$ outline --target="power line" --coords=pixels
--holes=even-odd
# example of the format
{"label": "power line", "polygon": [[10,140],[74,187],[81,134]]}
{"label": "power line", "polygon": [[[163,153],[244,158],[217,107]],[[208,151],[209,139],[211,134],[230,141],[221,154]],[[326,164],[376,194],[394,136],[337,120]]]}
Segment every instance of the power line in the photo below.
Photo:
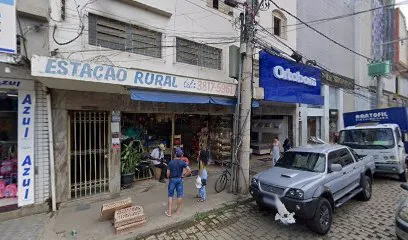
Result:
{"label": "power line", "polygon": [[307,23],[290,12],[283,8],[279,7],[273,0],[268,0],[271,2],[279,9],[282,11],[283,11],[289,15],[305,25],[320,35],[339,46],[359,56],[364,58],[369,61],[373,60],[371,58],[364,55],[348,47],[329,37],[323,33],[311,26]]}
{"label": "power line", "polygon": [[[300,53],[296,51],[291,47],[287,44],[281,40],[272,33],[265,28],[259,24],[258,23],[259,28],[260,26],[264,32],[267,33],[273,37],[277,40],[283,45],[285,46],[293,52],[295,52],[301,56],[303,58],[307,60],[312,60],[310,59],[309,59]],[[316,61],[316,66],[327,72],[334,74],[334,72],[330,70],[318,62]],[[369,87],[367,87],[357,84],[354,81],[353,83],[354,87],[357,87],[363,89],[368,89],[369,91]],[[269,46],[265,46],[265,45],[262,47],[270,48]],[[284,53],[287,55],[290,57],[291,57],[291,55]],[[259,41],[259,39],[256,40]]]}
{"label": "power line", "polygon": [[[318,19],[310,21],[304,22],[308,24],[319,23],[323,23],[331,21],[349,17],[377,10],[384,8],[392,7],[395,6],[408,4],[408,0],[403,2],[392,4],[386,5],[379,7],[368,9],[347,14],[341,15],[340,15],[333,17]],[[290,24],[286,25],[287,27],[292,26],[304,25],[304,23],[297,23],[295,24]],[[286,26],[282,26],[282,28],[284,27]]]}
{"label": "power line", "polygon": [[[229,32],[231,33],[225,32],[210,32],[184,31],[177,31],[172,29],[159,27],[147,24],[148,20],[141,22],[134,19],[125,18],[122,16],[118,15],[98,9],[90,7],[86,7],[94,12],[104,13],[102,14],[107,15],[114,17],[115,19],[116,20],[121,21],[128,24],[133,24],[153,30],[160,32],[171,32],[183,34],[181,33],[202,34],[211,35],[222,34],[233,34],[237,32]],[[201,9],[205,9],[209,12],[215,15],[222,17],[227,20],[230,21],[232,20],[228,19],[224,16],[218,15],[208,9],[205,8],[199,5],[198,5]],[[170,25],[166,27],[171,27],[174,25]],[[194,4],[197,6],[197,4],[193,3]],[[66,25],[65,22],[64,25]]]}
{"label": "power line", "polygon": [[[131,50],[138,50],[155,48],[159,47],[157,46],[153,46],[151,47],[134,47],[122,49],[85,49],[70,51],[57,51],[60,53],[83,52],[101,52],[118,51],[125,52]],[[224,44],[235,43],[239,41],[240,40],[230,40],[232,41],[218,42],[214,42],[200,43],[203,44],[215,44],[213,45],[220,44]],[[158,46],[161,48],[167,48],[182,47],[186,47],[190,45],[168,45],[166,46]]]}

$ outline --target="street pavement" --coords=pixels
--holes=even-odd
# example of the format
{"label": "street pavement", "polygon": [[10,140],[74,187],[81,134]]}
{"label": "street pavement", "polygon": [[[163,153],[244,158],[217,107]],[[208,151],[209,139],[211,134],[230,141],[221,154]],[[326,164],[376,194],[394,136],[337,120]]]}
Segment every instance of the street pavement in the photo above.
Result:
{"label": "street pavement", "polygon": [[304,222],[298,220],[296,224],[288,226],[284,226],[274,221],[274,217],[268,212],[259,211],[254,202],[251,202],[230,208],[221,212],[217,212],[203,216],[197,216],[194,223],[180,227],[175,228],[168,231],[147,237],[146,240],[160,239],[173,240],[186,239],[257,239],[261,240],[270,239],[282,240],[289,239],[344,239],[348,240],[373,239],[396,239],[394,225],[394,216],[395,210],[400,200],[404,197],[408,197],[408,193],[400,188],[400,182],[394,179],[378,177],[374,179],[373,191],[373,195],[370,201],[366,202],[362,202],[357,200],[352,200],[340,208],[335,210],[333,224],[330,232],[325,236],[320,236],[313,233],[307,228]]}

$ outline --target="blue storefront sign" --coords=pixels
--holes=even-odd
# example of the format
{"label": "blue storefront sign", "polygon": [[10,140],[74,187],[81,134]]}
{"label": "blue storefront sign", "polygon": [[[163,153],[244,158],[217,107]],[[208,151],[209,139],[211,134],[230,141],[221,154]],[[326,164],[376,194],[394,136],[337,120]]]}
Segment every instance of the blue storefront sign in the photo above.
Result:
{"label": "blue storefront sign", "polygon": [[299,103],[317,105],[324,105],[324,99],[321,95],[321,70],[301,63],[297,63],[284,58],[272,55],[264,51],[260,51],[260,85],[264,90],[264,100],[280,102]]}

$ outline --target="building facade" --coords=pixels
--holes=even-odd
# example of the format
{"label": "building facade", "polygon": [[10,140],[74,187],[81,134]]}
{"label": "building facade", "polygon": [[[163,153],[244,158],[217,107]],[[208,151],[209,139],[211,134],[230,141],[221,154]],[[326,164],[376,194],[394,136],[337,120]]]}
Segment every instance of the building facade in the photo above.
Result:
{"label": "building facade", "polygon": [[[49,25],[49,52],[32,57],[31,74],[50,90],[52,106],[52,121],[54,136],[54,153],[56,193],[56,202],[63,202],[101,194],[118,194],[121,190],[121,143],[130,139],[136,144],[140,143],[141,151],[148,152],[160,142],[167,146],[166,155],[171,156],[173,147],[182,146],[189,157],[195,160],[194,153],[203,146],[210,149],[211,159],[220,163],[231,158],[231,147],[232,119],[236,102],[237,80],[229,77],[229,45],[239,46],[239,25],[237,20],[242,7],[232,8],[219,1],[176,0],[153,2],[145,0],[131,1],[68,1],[51,1]],[[260,25],[273,30],[273,25],[295,23],[294,19],[288,19],[273,8],[259,13]],[[296,105],[292,104],[287,112],[273,110],[270,114],[285,118],[286,129],[294,129],[286,116],[294,118]],[[281,36],[284,41],[296,48],[295,31]],[[263,99],[263,93],[255,77],[253,86],[256,98]],[[282,6],[294,12],[297,4],[278,1]]]}
{"label": "building facade", "polygon": [[[372,8],[372,0],[363,1],[319,1],[312,5],[299,1],[297,3],[298,17],[306,22],[313,22],[309,24],[319,31],[348,48],[360,53],[361,57],[332,42],[310,29],[302,25],[298,26],[297,41],[298,51],[306,57],[315,60],[319,66],[328,71],[323,71],[323,81],[322,94],[325,98],[325,104],[321,107],[301,105],[300,112],[302,128],[300,132],[301,143],[305,143],[308,137],[315,135],[326,141],[334,142],[335,135],[343,126],[342,113],[351,111],[369,109],[373,100],[370,90],[373,80],[367,76],[367,58],[371,58],[372,16],[371,12],[351,15],[360,11]],[[334,16],[346,16],[335,19],[324,20]]]}
{"label": "building facade", "polygon": [[408,68],[408,51],[407,40],[408,34],[407,29],[406,18],[400,9],[396,7],[394,20],[395,22],[395,30],[393,40],[383,43],[383,45],[389,45],[393,46],[394,53],[393,68],[393,74],[384,80],[385,83],[384,88],[384,96],[382,101],[386,107],[390,107],[407,106],[408,104],[408,88],[407,90],[408,84],[407,72]]}
{"label": "building facade", "polygon": [[[3,25],[0,55],[0,163],[0,219],[6,219],[24,215],[47,211],[49,210],[48,202],[51,197],[51,187],[49,153],[48,118],[47,103],[47,89],[36,78],[31,76],[29,59],[35,54],[48,54],[48,1],[38,0],[34,1],[7,1],[0,4],[1,13],[5,16],[13,16],[16,21],[9,21],[9,28]],[[9,47],[5,46],[6,34],[12,34],[6,38],[16,42],[9,42]]]}

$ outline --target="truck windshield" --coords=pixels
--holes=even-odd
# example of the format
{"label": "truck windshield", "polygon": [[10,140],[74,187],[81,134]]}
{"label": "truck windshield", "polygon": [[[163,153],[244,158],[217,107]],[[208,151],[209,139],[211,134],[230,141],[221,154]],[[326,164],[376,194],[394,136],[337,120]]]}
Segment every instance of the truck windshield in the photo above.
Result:
{"label": "truck windshield", "polygon": [[275,166],[284,168],[301,170],[313,172],[324,172],[325,170],[325,155],[320,153],[304,152],[286,152],[277,162]]}
{"label": "truck windshield", "polygon": [[393,148],[395,144],[394,142],[394,138],[392,129],[388,128],[379,128],[377,129],[357,129],[345,130],[341,131],[340,136],[339,143],[350,147],[356,149],[388,149]]}

